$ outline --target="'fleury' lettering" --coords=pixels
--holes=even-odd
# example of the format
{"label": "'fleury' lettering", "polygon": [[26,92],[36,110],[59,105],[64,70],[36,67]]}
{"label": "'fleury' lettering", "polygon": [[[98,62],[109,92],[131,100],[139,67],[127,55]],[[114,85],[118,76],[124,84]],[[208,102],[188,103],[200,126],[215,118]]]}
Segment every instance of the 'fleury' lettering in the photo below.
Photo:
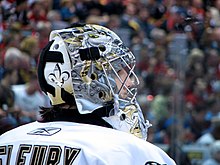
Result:
{"label": "'fleury' lettering", "polygon": [[20,144],[18,148],[16,150],[18,151],[14,151],[16,147],[12,146],[13,145],[0,146],[0,165],[9,165],[11,161],[12,162],[16,162],[14,163],[18,165],[23,165],[27,163],[31,165],[36,165],[34,164],[42,165],[46,164],[51,165],[56,165],[60,163],[62,157],[63,159],[63,164],[66,165],[72,164],[81,151],[82,150],[78,148],[74,148],[66,146],[63,147],[54,145],[38,145],[24,144]]}

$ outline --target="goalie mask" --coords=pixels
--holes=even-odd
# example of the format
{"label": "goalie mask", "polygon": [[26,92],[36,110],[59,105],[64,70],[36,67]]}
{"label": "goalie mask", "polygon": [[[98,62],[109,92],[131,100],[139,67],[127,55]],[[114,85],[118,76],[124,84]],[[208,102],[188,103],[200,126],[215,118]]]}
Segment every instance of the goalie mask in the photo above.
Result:
{"label": "goalie mask", "polygon": [[149,123],[145,121],[141,110],[136,100],[137,86],[139,83],[138,79],[134,72],[135,64],[135,58],[128,48],[124,46],[120,38],[112,31],[102,26],[89,24],[87,25],[82,25],[66,29],[52,31],[50,35],[50,40],[47,46],[41,52],[38,70],[38,77],[41,88],[49,97],[52,105],[56,105],[65,104],[72,105],[76,104],[79,113],[83,114],[87,114],[106,106],[109,104],[114,105],[112,109],[107,116],[102,118],[111,125],[115,129],[130,133],[140,138],[146,139],[147,135],[147,130],[150,125]]}

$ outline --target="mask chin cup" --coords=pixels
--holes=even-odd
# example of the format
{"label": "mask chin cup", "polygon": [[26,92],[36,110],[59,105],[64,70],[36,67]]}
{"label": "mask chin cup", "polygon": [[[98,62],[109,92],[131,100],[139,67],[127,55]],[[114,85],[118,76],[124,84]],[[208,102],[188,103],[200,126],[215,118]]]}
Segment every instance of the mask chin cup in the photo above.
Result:
{"label": "mask chin cup", "polygon": [[116,94],[115,98],[114,111],[114,115],[112,111],[109,117],[103,117],[103,119],[107,122],[115,129],[132,134],[137,137],[146,140],[147,138],[147,136],[148,128],[152,125],[148,122],[150,121],[145,121],[145,120],[139,105],[135,100],[135,103],[133,104],[120,104],[120,101],[116,99],[119,97]]}

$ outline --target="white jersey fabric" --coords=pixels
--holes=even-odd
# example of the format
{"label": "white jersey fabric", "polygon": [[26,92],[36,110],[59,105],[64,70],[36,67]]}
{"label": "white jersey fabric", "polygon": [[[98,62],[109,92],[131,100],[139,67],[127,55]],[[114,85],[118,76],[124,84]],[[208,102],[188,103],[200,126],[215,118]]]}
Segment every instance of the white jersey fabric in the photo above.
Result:
{"label": "white jersey fabric", "polygon": [[93,125],[68,122],[51,122],[45,123],[33,122],[14,129],[0,136],[0,165],[13,165],[17,164],[32,165],[48,165],[46,164],[55,165],[97,165],[175,165],[175,163],[163,150],[152,144],[127,133],[112,129]]}

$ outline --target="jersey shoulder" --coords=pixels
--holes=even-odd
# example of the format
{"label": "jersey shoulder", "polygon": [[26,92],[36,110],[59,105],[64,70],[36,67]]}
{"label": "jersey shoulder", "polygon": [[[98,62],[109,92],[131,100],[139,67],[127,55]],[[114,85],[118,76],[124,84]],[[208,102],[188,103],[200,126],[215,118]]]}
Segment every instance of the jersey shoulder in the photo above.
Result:
{"label": "jersey shoulder", "polygon": [[[163,164],[163,165],[167,164],[171,165],[176,164],[168,156],[165,152],[156,146],[148,142],[138,138],[131,134],[108,128],[93,125],[68,122],[58,122],[44,123],[34,122],[19,127],[8,132],[0,136],[0,146],[7,145],[14,145],[14,148],[21,148],[21,145],[29,146],[33,149],[40,146],[49,148],[53,146],[54,147],[61,148],[61,150],[70,149],[77,149],[83,156],[79,160],[79,161],[93,158],[105,163],[102,164],[109,164],[120,165],[123,159],[123,164],[130,165],[137,164],[135,165],[140,165],[152,163]],[[13,137],[16,135],[16,138]]]}

